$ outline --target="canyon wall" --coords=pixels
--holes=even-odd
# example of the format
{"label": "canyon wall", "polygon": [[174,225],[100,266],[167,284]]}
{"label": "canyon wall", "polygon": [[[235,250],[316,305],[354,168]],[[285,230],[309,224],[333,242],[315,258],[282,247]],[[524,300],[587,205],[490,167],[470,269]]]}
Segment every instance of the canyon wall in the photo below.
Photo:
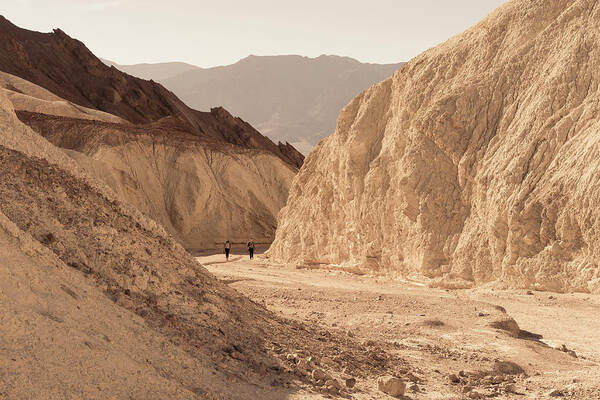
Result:
{"label": "canyon wall", "polygon": [[286,207],[281,211],[276,238],[267,255],[275,261],[293,263],[332,263],[395,274],[446,287],[468,287],[489,283],[505,287],[518,287],[560,291],[600,292],[600,133],[600,48],[600,9],[594,0],[564,1],[514,0],[499,8],[476,26],[413,59],[391,77],[360,94],[341,113],[335,133],[323,141],[310,154],[292,186]]}

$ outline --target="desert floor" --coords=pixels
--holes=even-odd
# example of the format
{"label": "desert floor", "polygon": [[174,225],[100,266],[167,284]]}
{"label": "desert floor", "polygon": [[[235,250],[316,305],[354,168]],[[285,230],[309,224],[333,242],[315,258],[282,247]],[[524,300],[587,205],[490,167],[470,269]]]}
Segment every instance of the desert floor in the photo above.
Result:
{"label": "desert floor", "polygon": [[[393,372],[407,383],[405,399],[461,399],[487,397],[525,399],[563,398],[578,399],[600,399],[600,297],[586,294],[561,294],[520,290],[504,291],[485,289],[452,291],[428,288],[417,283],[394,281],[384,277],[348,273],[332,267],[307,268],[290,265],[273,265],[260,254],[252,262],[240,250],[225,263],[223,254],[205,255],[196,258],[219,278],[271,311],[304,324],[317,325],[333,335],[350,336],[366,348],[372,348],[400,356],[407,363]],[[349,398],[360,399],[391,398],[378,390],[376,375],[365,379],[357,379],[356,386],[344,395]],[[327,398],[316,387],[297,382],[294,390],[290,392],[289,399],[311,398]],[[508,322],[511,316],[518,324],[517,332]]]}

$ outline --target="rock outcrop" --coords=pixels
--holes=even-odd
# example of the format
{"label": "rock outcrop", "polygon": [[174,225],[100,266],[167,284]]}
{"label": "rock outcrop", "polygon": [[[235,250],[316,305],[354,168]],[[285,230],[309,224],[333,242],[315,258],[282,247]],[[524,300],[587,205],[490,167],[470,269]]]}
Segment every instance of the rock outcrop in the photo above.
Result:
{"label": "rock outcrop", "polygon": [[268,256],[279,261],[338,263],[427,280],[435,286],[468,287],[494,282],[500,285],[558,291],[600,292],[600,116],[600,52],[596,44],[600,41],[600,9],[595,0],[513,0],[497,10],[476,26],[412,60],[390,78],[360,94],[341,113],[336,131],[309,155],[290,192],[288,203],[279,216],[279,228]]}

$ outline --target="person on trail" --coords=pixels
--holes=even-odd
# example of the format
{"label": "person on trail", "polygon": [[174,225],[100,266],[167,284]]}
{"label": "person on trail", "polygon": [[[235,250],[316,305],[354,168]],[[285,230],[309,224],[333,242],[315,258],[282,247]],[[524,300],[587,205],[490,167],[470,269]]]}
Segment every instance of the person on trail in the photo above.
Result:
{"label": "person on trail", "polygon": [[253,259],[254,255],[255,244],[254,243],[253,239],[251,238],[247,245],[249,253],[250,260],[251,259]]}
{"label": "person on trail", "polygon": [[229,240],[228,240],[225,242],[224,249],[226,257],[226,261],[228,261],[230,253],[231,248],[231,244]]}

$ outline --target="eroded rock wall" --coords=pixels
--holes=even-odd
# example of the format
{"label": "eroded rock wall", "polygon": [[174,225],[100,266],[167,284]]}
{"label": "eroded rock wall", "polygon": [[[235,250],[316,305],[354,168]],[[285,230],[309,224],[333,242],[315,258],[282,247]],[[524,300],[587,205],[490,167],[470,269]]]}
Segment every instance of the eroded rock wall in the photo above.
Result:
{"label": "eroded rock wall", "polygon": [[599,106],[600,60],[600,9],[594,0],[558,1],[514,0],[501,7],[475,27],[410,61],[389,79],[360,94],[341,113],[336,131],[310,154],[292,186],[287,206],[281,211],[276,239],[268,253],[271,258],[283,262],[320,262],[350,265],[424,279],[441,286],[464,287],[494,282],[507,286],[564,291],[600,291],[600,161]]}

